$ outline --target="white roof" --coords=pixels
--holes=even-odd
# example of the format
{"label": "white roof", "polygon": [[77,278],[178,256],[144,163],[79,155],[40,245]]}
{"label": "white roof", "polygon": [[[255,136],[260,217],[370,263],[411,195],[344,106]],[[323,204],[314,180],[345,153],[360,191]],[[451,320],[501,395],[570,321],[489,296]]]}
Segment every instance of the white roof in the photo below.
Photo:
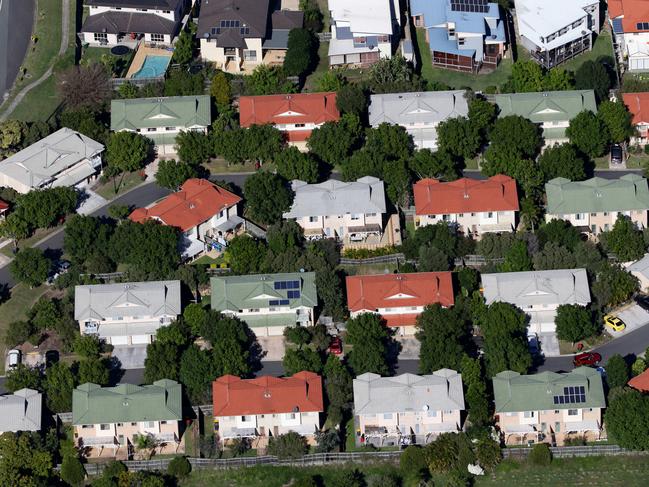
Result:
{"label": "white roof", "polygon": [[329,0],[328,4],[332,19],[337,22],[340,21],[349,23],[351,32],[355,33],[378,34],[393,34],[392,23],[391,3],[390,0]]}
{"label": "white roof", "polygon": [[[516,0],[516,14],[519,33],[523,36],[540,45],[543,41],[539,38],[548,36],[571,24],[587,15],[584,9],[588,6],[598,2],[591,0]],[[584,30],[588,31],[588,26],[584,24],[578,27],[577,32]]]}
{"label": "white roof", "polygon": [[408,373],[393,377],[384,377],[371,373],[362,374],[353,380],[354,410],[356,415],[390,413],[411,411],[446,410],[464,410],[464,400],[461,374],[449,369],[441,369],[430,374],[421,376]]}
{"label": "white roof", "polygon": [[639,274],[646,278],[649,278],[649,254],[645,254],[641,259],[626,266],[626,271]]}
{"label": "white roof", "polygon": [[42,394],[35,390],[25,388],[17,391],[12,394],[4,395],[0,396],[0,432],[37,431],[41,430],[42,408]]}

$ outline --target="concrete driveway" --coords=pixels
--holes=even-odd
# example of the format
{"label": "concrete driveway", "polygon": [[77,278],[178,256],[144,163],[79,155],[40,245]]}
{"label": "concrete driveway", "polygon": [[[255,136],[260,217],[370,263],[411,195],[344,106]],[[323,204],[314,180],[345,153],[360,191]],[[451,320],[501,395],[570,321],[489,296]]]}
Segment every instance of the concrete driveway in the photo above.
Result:
{"label": "concrete driveway", "polygon": [[83,215],[88,215],[92,213],[107,203],[108,201],[95,192],[86,187],[82,189],[84,193],[80,204],[77,209],[77,213]]}
{"label": "concrete driveway", "polygon": [[118,358],[121,363],[121,369],[136,369],[143,368],[146,355],[146,349],[147,345],[141,345],[115,346],[112,353],[113,356]]}
{"label": "concrete driveway", "polygon": [[538,339],[542,354],[546,357],[555,357],[560,355],[559,342],[556,333],[538,333]]}
{"label": "concrete driveway", "polygon": [[285,351],[285,344],[283,336],[267,336],[265,337],[257,337],[257,341],[265,353],[265,354],[261,361],[282,361]]}
{"label": "concrete driveway", "polygon": [[614,331],[608,327],[604,327],[605,331],[614,338],[626,335],[648,324],[649,324],[649,313],[635,303],[629,307],[617,313],[612,313],[619,317],[626,325],[625,329],[618,332]]}

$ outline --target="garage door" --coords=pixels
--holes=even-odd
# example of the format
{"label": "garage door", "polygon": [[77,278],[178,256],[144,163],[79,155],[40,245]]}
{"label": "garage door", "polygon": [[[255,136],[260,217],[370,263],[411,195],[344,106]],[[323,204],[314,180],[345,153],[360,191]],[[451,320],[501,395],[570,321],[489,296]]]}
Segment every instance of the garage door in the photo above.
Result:
{"label": "garage door", "polygon": [[110,338],[110,341],[112,345],[128,345],[128,337],[126,336],[114,336]]}
{"label": "garage door", "polygon": [[134,344],[146,344],[150,343],[150,335],[133,335],[131,338],[131,343]]}

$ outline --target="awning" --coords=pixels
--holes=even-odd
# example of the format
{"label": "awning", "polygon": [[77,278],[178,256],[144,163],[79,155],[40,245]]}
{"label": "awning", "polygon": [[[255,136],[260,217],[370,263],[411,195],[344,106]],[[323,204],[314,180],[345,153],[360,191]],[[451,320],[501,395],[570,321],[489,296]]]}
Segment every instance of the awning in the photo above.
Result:
{"label": "awning", "polygon": [[195,256],[204,251],[205,247],[204,243],[193,236],[189,237],[185,234],[180,244],[182,257],[186,259],[191,258]]}
{"label": "awning", "polygon": [[225,222],[221,224],[216,226],[215,229],[222,232],[227,232],[234,229],[243,224],[244,224],[245,220],[237,215],[233,215]]}
{"label": "awning", "polygon": [[507,434],[520,434],[535,433],[536,431],[532,425],[524,424],[515,425],[503,427],[503,431]]}
{"label": "awning", "polygon": [[296,425],[290,426],[286,428],[288,431],[293,431],[301,435],[311,435],[315,434],[316,430],[316,428],[314,424],[299,424],[301,425]]}
{"label": "awning", "polygon": [[83,445],[88,446],[97,446],[116,445],[118,444],[117,439],[113,436],[106,437],[84,437],[80,438]]}
{"label": "awning", "polygon": [[430,424],[430,431],[433,432],[451,432],[458,431],[459,429],[457,424],[455,423],[447,423],[444,422],[440,423]]}
{"label": "awning", "polygon": [[220,436],[224,438],[252,437],[256,436],[256,428],[230,428],[232,429],[221,431]]}
{"label": "awning", "polygon": [[306,228],[308,229],[304,229],[304,235],[306,236],[323,235],[323,231],[322,228]]}
{"label": "awning", "polygon": [[86,160],[86,161],[56,175],[52,185],[54,187],[68,187],[73,186],[80,182],[84,181],[88,177],[96,173],[97,169],[91,165],[90,161]]}
{"label": "awning", "polygon": [[599,425],[597,421],[591,420],[592,421],[570,422],[565,422],[565,429],[566,433],[573,432],[598,431],[600,431]]}
{"label": "awning", "polygon": [[163,325],[158,321],[151,321],[147,322],[141,322],[129,324],[104,324],[100,323],[98,329],[98,334],[100,338],[119,336],[148,335],[155,335],[158,329]]}

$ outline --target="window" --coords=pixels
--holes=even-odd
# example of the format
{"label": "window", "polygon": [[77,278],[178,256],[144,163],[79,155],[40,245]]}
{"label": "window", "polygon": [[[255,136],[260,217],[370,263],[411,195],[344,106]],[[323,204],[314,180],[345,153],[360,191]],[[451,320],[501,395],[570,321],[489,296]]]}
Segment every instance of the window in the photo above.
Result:
{"label": "window", "polygon": [[83,428],[81,429],[87,429],[92,428],[95,426],[93,425],[89,425],[88,424],[80,426]]}
{"label": "window", "polygon": [[493,212],[488,212],[487,214],[487,218],[493,218]]}
{"label": "window", "polygon": [[464,217],[464,215],[465,214],[461,213],[459,214],[458,215],[459,219],[460,218]]}
{"label": "window", "polygon": [[465,39],[463,38],[458,38],[458,46],[464,46],[465,43]]}
{"label": "window", "polygon": [[288,413],[287,416],[288,419],[292,420],[296,419],[296,414],[294,413]]}
{"label": "window", "polygon": [[580,213],[576,213],[575,215],[575,219],[580,220],[581,220],[585,218],[585,215]]}
{"label": "window", "polygon": [[525,411],[523,415],[525,419],[526,418],[534,418],[535,416],[535,412],[533,411]]}
{"label": "window", "polygon": [[108,424],[100,424],[100,430],[102,431],[106,431],[110,429],[110,425]]}
{"label": "window", "polygon": [[137,423],[135,422],[131,422],[130,425],[133,426],[137,426]]}
{"label": "window", "polygon": [[154,42],[163,42],[165,41],[164,34],[154,33],[152,33],[151,36],[151,41]]}
{"label": "window", "polygon": [[578,410],[576,409],[568,409],[568,416],[578,416]]}
{"label": "window", "polygon": [[474,217],[477,215],[475,213],[471,213],[471,216]]}
{"label": "window", "polygon": [[249,50],[245,49],[243,54],[244,60],[244,61],[251,62],[256,62],[257,60],[257,51],[255,50]]}
{"label": "window", "polygon": [[168,14],[172,12],[169,10],[163,10],[163,13]]}
{"label": "window", "polygon": [[146,429],[151,429],[155,427],[155,422],[153,421],[147,421],[143,422],[143,427]]}
{"label": "window", "polygon": [[165,131],[176,131],[176,127],[165,127]]}
{"label": "window", "polygon": [[303,123],[298,123],[294,124],[294,127],[297,128],[304,128],[305,126],[305,124]]}
{"label": "window", "polygon": [[167,421],[165,420],[161,421],[160,420],[160,424],[165,425],[163,424],[167,424]]}
{"label": "window", "polygon": [[93,33],[95,42],[106,43],[107,43],[107,33],[99,32],[101,33]]}
{"label": "window", "polygon": [[393,419],[393,414],[391,413],[386,413],[383,415],[383,419]]}
{"label": "window", "polygon": [[138,10],[136,11],[146,12],[149,10],[145,8],[140,8],[135,10]]}
{"label": "window", "polygon": [[427,415],[429,417],[437,417],[437,411],[435,410],[428,410]]}
{"label": "window", "polygon": [[386,43],[390,42],[390,35],[381,35],[377,37],[379,43]]}
{"label": "window", "polygon": [[117,427],[122,427],[123,425],[123,423],[117,423]]}
{"label": "window", "polygon": [[147,132],[154,132],[158,130],[155,128],[149,127],[148,129],[147,127]]}
{"label": "window", "polygon": [[362,219],[361,218],[362,214],[352,214],[351,216],[351,220],[355,220],[354,221]]}
{"label": "window", "polygon": [[354,44],[361,45],[365,45],[367,42],[367,38],[365,37],[354,37],[353,40]]}
{"label": "window", "polygon": [[318,216],[310,216],[309,218],[309,222],[311,223],[318,222],[319,218]]}
{"label": "window", "polygon": [[300,291],[298,290],[291,290],[287,291],[287,297],[290,299],[299,299],[300,297]]}
{"label": "window", "polygon": [[242,27],[240,30],[240,35],[248,35],[250,33],[249,28],[250,27]]}
{"label": "window", "polygon": [[636,25],[637,29],[640,30],[649,30],[649,22],[638,22]]}

